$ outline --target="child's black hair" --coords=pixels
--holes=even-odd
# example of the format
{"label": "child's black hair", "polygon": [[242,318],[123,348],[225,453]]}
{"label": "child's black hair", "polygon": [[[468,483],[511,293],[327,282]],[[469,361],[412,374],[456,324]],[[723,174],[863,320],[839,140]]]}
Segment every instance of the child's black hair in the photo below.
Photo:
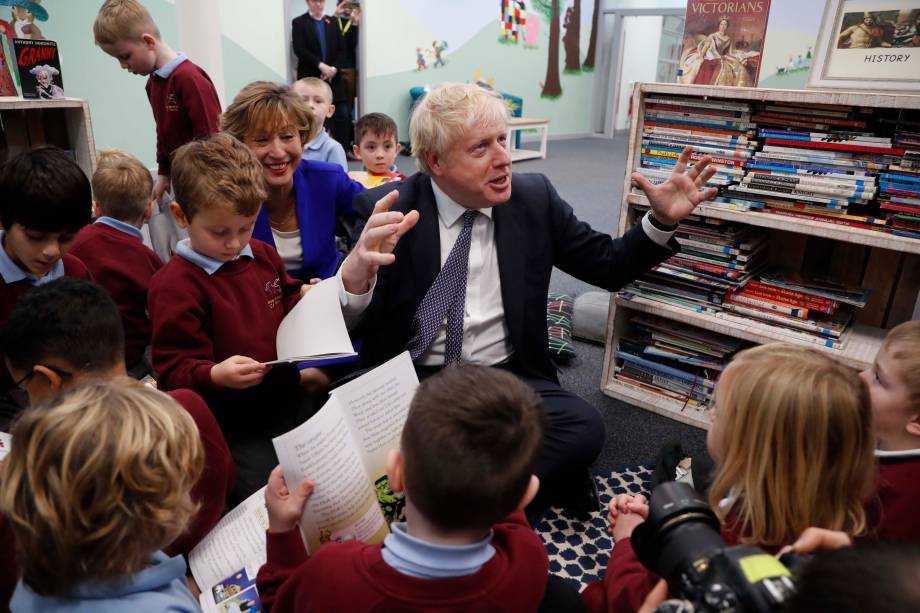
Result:
{"label": "child's black hair", "polygon": [[0,168],[0,222],[7,230],[16,222],[29,229],[43,232],[75,232],[90,222],[92,213],[92,195],[90,181],[68,153],[56,147],[46,146],[21,153],[11,159]]}
{"label": "child's black hair", "polygon": [[0,329],[0,349],[5,355],[11,366],[19,370],[28,370],[44,359],[52,358],[62,360],[80,372],[97,372],[109,370],[124,359],[124,336],[123,325],[116,305],[103,288],[91,282],[67,277],[63,277],[36,287],[19,300],[10,317]]}

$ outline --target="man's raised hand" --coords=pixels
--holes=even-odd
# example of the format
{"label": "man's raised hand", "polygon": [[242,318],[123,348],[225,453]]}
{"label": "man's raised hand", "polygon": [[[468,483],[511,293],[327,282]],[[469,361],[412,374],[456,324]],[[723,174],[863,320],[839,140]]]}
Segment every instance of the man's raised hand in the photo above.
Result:
{"label": "man's raised hand", "polygon": [[662,184],[654,185],[639,172],[634,172],[631,176],[632,180],[645,194],[649,201],[655,218],[667,225],[674,225],[689,215],[698,204],[715,197],[718,189],[712,188],[699,191],[715,173],[717,169],[708,166],[712,160],[710,156],[703,157],[685,174],[686,168],[691,156],[692,148],[688,145],[682,152],[670,177]]}
{"label": "man's raised hand", "polygon": [[380,266],[391,265],[395,260],[394,249],[400,238],[418,222],[419,214],[415,209],[406,214],[389,210],[399,197],[398,191],[393,190],[377,202],[354,248],[342,265],[342,279],[346,291],[353,294],[362,294],[367,292]]}

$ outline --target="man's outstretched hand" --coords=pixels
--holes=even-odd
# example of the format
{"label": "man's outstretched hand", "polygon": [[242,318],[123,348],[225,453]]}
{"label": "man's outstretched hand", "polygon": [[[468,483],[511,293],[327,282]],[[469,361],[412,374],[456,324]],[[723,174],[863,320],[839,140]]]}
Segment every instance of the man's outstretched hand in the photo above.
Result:
{"label": "man's outstretched hand", "polygon": [[631,176],[633,182],[644,192],[650,203],[652,211],[656,219],[666,225],[674,225],[692,213],[693,209],[700,203],[715,197],[718,189],[712,188],[699,191],[716,172],[715,167],[709,167],[712,157],[706,156],[699,160],[689,171],[685,173],[693,149],[688,145],[682,152],[668,180],[661,184],[654,185],[640,173],[634,172]]}
{"label": "man's outstretched hand", "polygon": [[390,209],[398,198],[400,192],[393,190],[377,202],[354,248],[342,264],[342,278],[345,289],[351,294],[363,294],[367,292],[380,266],[391,265],[395,260],[395,256],[392,252],[400,238],[418,222],[419,212],[414,210],[405,215],[400,212],[391,212]]}

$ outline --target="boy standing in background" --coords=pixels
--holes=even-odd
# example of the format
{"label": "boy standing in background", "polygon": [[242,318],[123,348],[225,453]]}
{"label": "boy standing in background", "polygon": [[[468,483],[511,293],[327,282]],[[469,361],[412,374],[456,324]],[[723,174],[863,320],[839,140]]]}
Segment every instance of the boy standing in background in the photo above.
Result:
{"label": "boy standing in background", "polygon": [[397,127],[395,121],[384,113],[368,113],[361,117],[355,125],[355,144],[352,151],[364,164],[363,171],[350,171],[349,176],[369,189],[391,182],[405,180],[406,176],[398,171],[395,160],[401,148],[398,139]]}
{"label": "boy standing in background", "polygon": [[302,98],[309,108],[315,120],[314,130],[310,137],[310,141],[304,146],[303,157],[305,159],[332,163],[340,165],[347,174],[348,171],[347,161],[343,145],[331,138],[324,128],[324,122],[335,114],[335,107],[332,102],[333,96],[332,90],[328,83],[315,77],[306,77],[295,82],[292,86],[293,91]]}
{"label": "boy standing in background", "polygon": [[[122,68],[134,74],[149,76],[146,89],[153,113],[157,132],[157,177],[153,192],[154,201],[159,203],[170,184],[170,155],[180,146],[193,139],[206,137],[218,131],[221,108],[215,88],[205,71],[190,61],[184,53],[176,53],[161,38],[159,30],[146,9],[136,0],[106,0],[100,9],[93,26],[95,42],[104,52],[118,60]],[[161,205],[157,212],[163,214],[162,218],[151,220],[151,241],[159,256],[165,260],[169,258],[180,235],[166,207]]]}

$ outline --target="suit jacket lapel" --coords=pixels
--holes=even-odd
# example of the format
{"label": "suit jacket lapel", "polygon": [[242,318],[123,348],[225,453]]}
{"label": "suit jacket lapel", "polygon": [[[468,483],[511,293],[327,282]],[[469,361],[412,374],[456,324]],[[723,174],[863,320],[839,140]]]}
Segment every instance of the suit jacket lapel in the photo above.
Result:
{"label": "suit jacket lapel", "polygon": [[423,297],[434,281],[440,269],[440,238],[437,206],[431,186],[431,181],[430,177],[422,173],[415,174],[417,194],[416,203],[420,216],[416,227],[409,231],[411,260],[414,277],[413,287],[417,293],[416,302],[420,302]]}
{"label": "suit jacket lapel", "polygon": [[516,202],[513,193],[511,198],[507,203],[493,207],[493,218],[495,225],[495,237],[501,285],[501,291],[506,322],[511,342],[516,349],[522,346],[523,337],[526,261],[523,245],[526,240],[526,207],[521,203]]}

